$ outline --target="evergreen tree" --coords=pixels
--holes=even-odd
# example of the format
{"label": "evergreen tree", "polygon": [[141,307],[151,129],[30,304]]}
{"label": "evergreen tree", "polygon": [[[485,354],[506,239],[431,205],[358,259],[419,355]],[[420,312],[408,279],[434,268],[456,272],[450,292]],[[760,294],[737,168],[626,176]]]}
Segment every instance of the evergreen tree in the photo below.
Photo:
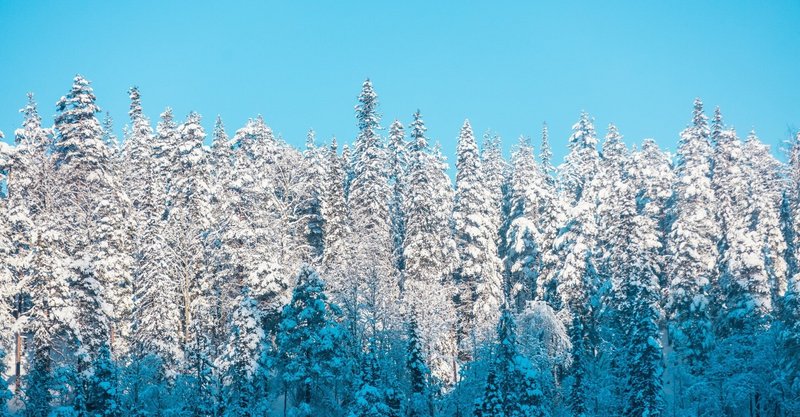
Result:
{"label": "evergreen tree", "polygon": [[[303,266],[298,274],[296,287],[293,292],[291,302],[283,308],[277,335],[276,342],[279,359],[280,379],[284,393],[290,397],[295,415],[321,415],[326,408],[336,406],[331,402],[330,391],[335,383],[344,360],[341,349],[343,333],[336,320],[341,313],[336,305],[329,302],[325,293],[325,283],[310,266]],[[336,410],[328,409],[332,413]]]}
{"label": "evergreen tree", "polygon": [[307,201],[303,210],[306,226],[306,237],[307,243],[310,248],[310,260],[316,263],[320,261],[323,255],[325,238],[324,239],[325,220],[322,214],[323,182],[325,173],[323,164],[325,161],[324,148],[317,148],[315,142],[315,134],[313,130],[309,130],[307,137],[307,142],[304,156],[308,189]]}
{"label": "evergreen tree", "polygon": [[377,362],[373,351],[366,353],[366,363],[362,366],[361,377],[361,385],[359,389],[355,394],[355,399],[348,415],[350,417],[398,417],[401,415],[398,401],[394,397],[394,391],[391,389],[382,388],[382,382],[380,381]]}
{"label": "evergreen tree", "polygon": [[546,180],[543,172],[536,163],[532,147],[528,138],[521,137],[520,142],[512,157],[513,168],[511,186],[511,206],[504,263],[508,279],[506,292],[514,301],[515,307],[519,310],[523,309],[526,302],[533,299],[538,290],[539,278],[542,268],[542,250],[547,244],[543,238],[547,231],[542,229],[541,217],[543,216],[541,204],[546,198]]}
{"label": "evergreen tree", "polygon": [[480,155],[482,170],[484,177],[484,181],[489,199],[490,217],[493,224],[492,232],[498,248],[504,248],[504,236],[500,236],[500,231],[503,221],[503,209],[504,197],[503,188],[507,181],[508,165],[502,156],[501,139],[498,135],[486,132],[483,137],[483,141]]}
{"label": "evergreen tree", "polygon": [[592,120],[587,112],[583,112],[578,122],[572,127],[573,132],[569,139],[569,152],[563,164],[559,167],[558,171],[561,182],[559,186],[565,197],[567,202],[574,206],[582,199],[585,190],[598,171],[599,155],[597,148],[598,141]]}
{"label": "evergreen tree", "polygon": [[225,385],[223,392],[223,397],[226,403],[224,408],[227,415],[255,415],[252,409],[258,395],[263,394],[255,391],[256,384],[254,379],[259,372],[259,359],[261,355],[265,337],[261,324],[260,312],[256,301],[249,296],[249,292],[246,287],[238,298],[237,308],[233,312],[230,325],[231,329],[230,338],[216,366],[224,376],[223,381]]}
{"label": "evergreen tree", "polygon": [[405,260],[405,269],[403,285],[403,300],[407,312],[418,325],[419,335],[426,361],[434,376],[446,384],[453,384],[457,378],[457,371],[454,367],[456,352],[455,338],[456,314],[452,300],[455,288],[450,284],[450,278],[457,261],[455,257],[456,247],[451,228],[452,196],[450,181],[445,172],[446,165],[438,155],[429,151],[423,120],[418,110],[414,118],[408,168],[406,194],[403,198],[405,217],[405,238],[403,244],[403,256]]}
{"label": "evergreen tree", "polygon": [[554,180],[553,177],[556,172],[556,170],[552,163],[552,149],[549,142],[549,132],[547,123],[543,123],[541,137],[540,153],[539,155],[543,173],[550,184]]}
{"label": "evergreen tree", "polygon": [[625,339],[622,344],[624,367],[627,371],[625,387],[626,394],[624,412],[628,416],[658,416],[663,409],[663,395],[661,383],[663,370],[659,323],[660,311],[658,302],[660,293],[659,278],[661,240],[659,236],[657,216],[661,211],[656,202],[642,197],[644,190],[638,189],[638,166],[634,166],[630,176],[621,184],[617,197],[621,200],[622,216],[619,228],[626,238],[621,251],[614,254],[612,260],[614,265],[613,276],[614,289],[618,306],[618,320],[622,321],[621,336]]}
{"label": "evergreen tree", "polygon": [[116,365],[112,359],[110,349],[106,346],[102,346],[93,365],[94,373],[89,380],[86,403],[86,411],[87,415],[96,416],[117,416],[122,415],[120,408],[118,384],[118,373]]}
{"label": "evergreen tree", "polygon": [[752,199],[752,221],[757,222],[755,233],[762,247],[762,251],[770,288],[773,306],[777,306],[786,289],[787,283],[787,264],[784,255],[787,250],[787,244],[781,228],[781,204],[786,183],[785,176],[785,170],[780,162],[770,153],[769,146],[762,143],[752,130],[743,146],[743,159],[747,165],[747,170],[753,175],[752,188],[752,194],[761,197]]}
{"label": "evergreen tree", "polygon": [[540,417],[548,414],[543,406],[542,399],[543,393],[540,388],[537,373],[531,366],[527,359],[519,354],[517,350],[516,327],[512,314],[505,308],[501,315],[497,330],[497,339],[494,347],[492,363],[487,378],[484,396],[475,412],[476,416],[501,416]]}
{"label": "evergreen tree", "polygon": [[378,99],[370,81],[365,80],[355,111],[359,132],[356,139],[352,162],[353,176],[349,186],[348,202],[351,213],[352,233],[359,238],[353,240],[352,268],[349,273],[361,277],[354,281],[358,284],[347,289],[350,294],[344,304],[351,316],[358,316],[359,325],[368,337],[398,325],[396,310],[399,294],[398,272],[394,260],[394,242],[391,229],[392,225],[389,203],[392,199],[392,191],[390,186],[385,145],[380,135],[380,116],[377,111]]}
{"label": "evergreen tree", "polygon": [[669,279],[668,301],[666,306],[670,338],[676,352],[694,374],[701,374],[713,340],[709,312],[708,288],[716,272],[717,252],[716,239],[718,228],[713,216],[715,199],[710,182],[711,167],[710,163],[711,149],[709,145],[707,120],[703,112],[702,101],[695,99],[692,125],[681,133],[676,170],[678,179],[675,188],[675,201],[670,215],[673,219],[669,235],[667,253],[673,258],[666,268]]}
{"label": "evergreen tree", "polygon": [[418,333],[416,320],[412,317],[408,325],[408,335],[406,349],[406,368],[409,376],[410,388],[410,396],[407,416],[412,417],[420,417],[433,415],[431,392],[431,379],[430,370],[427,365],[425,360],[425,356],[422,350],[421,341]]}
{"label": "evergreen tree", "polygon": [[[346,173],[338,154],[338,146],[334,137],[326,153],[326,169],[322,202],[322,215],[324,219],[324,233],[325,241],[324,245],[323,268],[327,275],[332,278],[337,276],[334,271],[341,268],[348,257],[349,243],[350,223],[344,187]],[[331,282],[329,286],[336,294],[338,288],[343,285]]]}
{"label": "evergreen tree", "polygon": [[[405,217],[403,200],[406,184],[406,171],[408,167],[408,153],[403,124],[396,120],[390,125],[388,149],[389,180],[392,187],[392,195],[390,203],[390,212],[397,270],[402,274],[405,264],[403,253],[403,244],[405,233]],[[412,139],[417,135],[424,135],[425,128],[424,123],[417,123],[417,119],[421,122],[421,116],[418,109],[414,116],[415,121],[412,125]]]}
{"label": "evergreen tree", "polygon": [[456,233],[456,242],[460,257],[460,264],[456,274],[456,282],[458,286],[456,305],[460,315],[458,328],[459,356],[461,360],[471,360],[474,340],[483,341],[496,323],[499,307],[503,301],[502,281],[494,236],[494,225],[490,203],[475,139],[471,126],[467,119],[462,127],[458,141],[456,167],[456,189],[453,214]]}
{"label": "evergreen tree", "polygon": [[[56,137],[55,146],[55,163],[59,187],[59,227],[67,256],[71,263],[69,277],[73,304],[77,309],[77,318],[80,325],[80,349],[85,361],[92,361],[91,353],[96,353],[103,344],[108,343],[111,324],[114,318],[113,289],[119,281],[125,279],[115,274],[125,269],[107,272],[97,263],[106,260],[102,253],[94,252],[99,249],[108,249],[116,254],[125,243],[105,234],[103,230],[110,223],[116,233],[124,233],[125,227],[123,223],[120,189],[114,175],[110,150],[102,140],[102,129],[96,115],[101,110],[95,103],[95,97],[88,81],[78,74],[74,80],[71,91],[58,101],[55,122]],[[104,241],[111,245],[104,247],[99,244]],[[88,367],[88,362],[81,366]]]}

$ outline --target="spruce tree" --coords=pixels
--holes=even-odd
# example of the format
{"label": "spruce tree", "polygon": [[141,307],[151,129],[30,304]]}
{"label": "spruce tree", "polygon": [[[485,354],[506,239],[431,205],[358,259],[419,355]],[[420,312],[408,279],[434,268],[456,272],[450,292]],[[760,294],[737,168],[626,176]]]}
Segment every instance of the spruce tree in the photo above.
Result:
{"label": "spruce tree", "polygon": [[684,130],[681,134],[676,171],[678,179],[675,189],[675,201],[670,214],[673,220],[669,234],[667,252],[673,259],[667,266],[669,285],[666,309],[669,325],[670,340],[681,362],[685,363],[694,375],[702,373],[713,340],[710,321],[708,288],[716,272],[717,253],[716,238],[719,229],[714,219],[715,198],[711,186],[711,150],[708,140],[709,131],[701,100],[695,99],[692,125]]}
{"label": "spruce tree", "polygon": [[567,202],[573,206],[582,199],[585,190],[598,171],[599,155],[597,148],[598,141],[592,120],[587,112],[583,112],[579,120],[572,128],[573,132],[569,139],[569,152],[564,162],[558,169],[560,183],[559,187],[564,194]]}
{"label": "spruce tree", "polygon": [[499,308],[503,301],[501,266],[497,253],[494,236],[491,201],[488,197],[476,141],[468,119],[462,127],[458,141],[456,165],[456,189],[453,214],[456,233],[456,243],[459,250],[460,262],[456,275],[456,282],[458,286],[457,306],[460,321],[458,329],[459,356],[463,361],[473,358],[474,341],[485,340],[497,320]]}
{"label": "spruce tree", "polygon": [[336,321],[341,313],[336,305],[329,302],[325,293],[325,283],[310,266],[303,266],[297,276],[297,283],[294,289],[291,302],[282,309],[276,341],[278,355],[279,376],[284,394],[290,397],[292,407],[297,415],[318,415],[336,381],[344,359],[342,355],[343,332]]}
{"label": "spruce tree", "polygon": [[445,171],[445,164],[436,153],[429,150],[423,121],[419,110],[414,116],[407,177],[408,182],[403,199],[405,218],[405,235],[403,243],[403,257],[405,261],[403,288],[403,300],[407,315],[418,324],[419,336],[426,361],[434,376],[448,386],[457,380],[457,372],[454,368],[456,353],[455,336],[456,314],[452,299],[455,289],[449,280],[456,264],[456,247],[451,228],[452,196],[450,181]]}

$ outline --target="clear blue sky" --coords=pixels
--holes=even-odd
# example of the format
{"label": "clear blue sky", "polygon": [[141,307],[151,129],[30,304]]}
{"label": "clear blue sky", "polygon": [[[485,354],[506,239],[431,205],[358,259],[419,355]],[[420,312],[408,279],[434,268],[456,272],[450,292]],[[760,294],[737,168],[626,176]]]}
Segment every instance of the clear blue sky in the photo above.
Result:
{"label": "clear blue sky", "polygon": [[370,76],[378,93],[385,127],[396,117],[407,124],[414,110],[421,108],[431,137],[442,142],[451,162],[459,127],[468,117],[479,134],[491,127],[510,145],[521,133],[538,137],[542,120],[549,123],[557,159],[563,157],[568,131],[582,109],[592,114],[601,135],[610,121],[616,122],[629,144],[650,137],[674,151],[678,133],[689,121],[693,97],[701,96],[709,110],[721,105],[726,121],[736,127],[742,137],[754,126],[764,141],[777,147],[800,122],[800,0],[780,1],[551,2],[383,1],[360,2],[106,1],[0,1],[0,127],[9,137],[20,123],[27,90],[35,92],[47,122],[51,123],[56,100],[68,91],[75,72],[92,80],[100,105],[114,117],[119,132],[127,117],[127,87],[140,86],[145,110],[153,120],[168,105],[182,118],[192,109],[203,114],[209,132],[215,116],[221,114],[231,134],[249,118],[262,113],[270,126],[293,144],[303,145],[306,130],[313,127],[324,141],[334,134],[342,141],[350,142],[356,133],[353,109],[362,81]]}

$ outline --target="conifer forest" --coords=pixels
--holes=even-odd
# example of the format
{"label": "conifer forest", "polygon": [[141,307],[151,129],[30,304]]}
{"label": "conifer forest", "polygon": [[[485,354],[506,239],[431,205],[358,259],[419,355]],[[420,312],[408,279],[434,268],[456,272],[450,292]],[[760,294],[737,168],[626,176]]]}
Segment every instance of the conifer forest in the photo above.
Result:
{"label": "conifer forest", "polygon": [[[33,94],[20,98],[21,124],[0,143],[0,376],[0,414],[11,416],[551,417],[583,416],[676,417],[691,416],[800,417],[800,134],[789,145],[785,159],[759,140],[755,132],[735,132],[717,109],[686,102],[686,126],[675,126],[675,154],[665,152],[651,139],[628,145],[614,124],[598,132],[590,115],[579,114],[569,137],[526,136],[502,150],[499,136],[474,132],[468,120],[452,128],[457,154],[447,157],[428,135],[421,111],[391,121],[383,117],[370,79],[353,89],[355,138],[319,138],[310,130],[303,150],[289,145],[259,116],[231,129],[218,116],[210,132],[203,128],[200,114],[176,115],[168,108],[157,116],[135,86],[129,90],[130,106],[123,137],[116,138],[111,118],[102,113],[89,81],[78,74],[58,103],[39,106]],[[550,141],[569,147],[564,161],[553,161]]]}

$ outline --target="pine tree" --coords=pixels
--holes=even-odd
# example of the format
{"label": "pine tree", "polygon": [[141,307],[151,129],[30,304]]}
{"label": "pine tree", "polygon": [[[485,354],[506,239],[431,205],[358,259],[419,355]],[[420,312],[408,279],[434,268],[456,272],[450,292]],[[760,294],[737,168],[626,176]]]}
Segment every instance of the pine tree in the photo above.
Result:
{"label": "pine tree", "polygon": [[599,155],[597,148],[598,141],[592,120],[587,112],[583,112],[578,122],[572,127],[573,132],[569,139],[569,152],[564,162],[558,169],[559,176],[561,182],[559,186],[567,201],[573,206],[582,199],[585,190],[598,171]]}
{"label": "pine tree", "polygon": [[395,267],[394,244],[391,227],[391,216],[389,204],[393,196],[388,180],[386,148],[380,135],[380,116],[377,111],[378,99],[370,81],[365,80],[356,108],[359,132],[352,157],[353,177],[349,186],[348,202],[351,213],[353,235],[359,238],[352,241],[353,250],[350,273],[359,277],[347,290],[349,299],[342,301],[351,320],[357,320],[368,338],[391,328],[397,328],[399,321],[396,313],[399,296],[398,272]]}
{"label": "pine tree", "polygon": [[676,170],[678,181],[675,188],[675,201],[670,215],[673,219],[669,235],[667,253],[673,258],[666,268],[669,281],[668,299],[666,307],[669,324],[670,339],[679,357],[695,375],[701,373],[713,340],[709,312],[708,287],[716,272],[717,252],[716,239],[718,228],[713,216],[715,199],[710,182],[711,167],[710,162],[711,150],[708,140],[708,127],[701,100],[695,99],[692,125],[681,133]]}
{"label": "pine tree", "polygon": [[657,214],[661,213],[656,201],[641,198],[644,190],[639,189],[639,166],[634,165],[630,176],[622,182],[617,197],[621,202],[622,215],[619,230],[626,238],[621,244],[622,250],[612,255],[614,289],[621,329],[624,367],[627,371],[625,387],[626,395],[624,413],[630,416],[658,416],[663,409],[663,395],[661,383],[663,370],[659,323],[660,311],[658,302],[660,293],[659,281],[661,240],[659,234]]}
{"label": "pine tree", "polygon": [[770,313],[772,309],[770,289],[763,254],[763,240],[758,233],[759,222],[764,218],[757,216],[753,195],[753,178],[758,176],[751,174],[742,158],[741,144],[733,130],[723,130],[717,134],[712,185],[717,197],[717,211],[722,233],[720,247],[720,262],[719,293],[721,309],[716,324],[718,334],[723,336],[750,326],[760,327],[766,324],[764,316]]}
{"label": "pine tree", "polygon": [[[392,232],[397,270],[402,274],[405,267],[405,263],[403,255],[403,243],[405,235],[405,222],[404,203],[403,199],[406,185],[406,171],[408,167],[408,153],[403,124],[396,120],[389,126],[388,149],[389,180],[392,188],[392,195],[390,205],[390,215],[392,223]],[[418,124],[417,120],[422,121],[419,109],[414,116],[415,121],[412,125],[412,139],[417,135],[424,135],[425,127],[423,122]]]}
{"label": "pine tree", "polygon": [[553,181],[556,170],[552,163],[552,150],[549,141],[549,133],[547,124],[543,123],[541,136],[540,155],[540,160],[542,168],[542,171],[550,184]]}
{"label": "pine tree", "polygon": [[[324,219],[324,233],[325,237],[323,263],[323,269],[328,277],[335,278],[334,270],[341,268],[348,257],[349,243],[350,223],[344,187],[346,173],[339,157],[337,144],[335,137],[326,151],[326,169],[322,201],[322,215]],[[332,283],[329,287],[336,293],[341,285]]]}
{"label": "pine tree", "polygon": [[261,356],[265,338],[261,322],[260,312],[256,301],[250,297],[248,289],[244,288],[238,299],[237,307],[234,311],[229,325],[231,329],[230,339],[226,345],[219,361],[215,365],[224,376],[223,381],[225,385],[222,397],[226,400],[225,412],[230,415],[251,415],[253,403],[259,394],[255,389],[256,385],[255,378],[260,371],[259,359]]}
{"label": "pine tree", "polygon": [[409,376],[410,388],[410,394],[408,412],[408,417],[417,417],[430,416],[433,414],[431,392],[431,372],[425,361],[425,356],[422,350],[421,341],[418,333],[416,320],[412,317],[408,324],[408,334],[406,348],[406,360],[405,364]]}
{"label": "pine tree", "polygon": [[781,206],[783,194],[786,184],[784,167],[770,152],[769,146],[762,143],[752,130],[743,147],[743,158],[754,178],[752,182],[752,194],[760,197],[752,200],[753,220],[757,222],[756,233],[762,249],[766,271],[768,276],[773,306],[777,306],[786,289],[787,283],[787,264],[784,255],[787,249],[787,244],[781,229]]}
{"label": "pine tree", "polygon": [[501,265],[497,255],[493,230],[492,209],[485,184],[476,142],[468,119],[462,127],[458,142],[456,166],[456,190],[453,215],[456,233],[456,243],[459,250],[460,264],[456,274],[456,281],[459,291],[456,304],[460,314],[458,332],[459,356],[462,361],[472,359],[473,342],[484,340],[496,323],[499,307],[503,301],[502,280],[500,273]]}
{"label": "pine tree", "polygon": [[546,182],[544,174],[536,163],[532,147],[528,138],[520,136],[520,142],[512,157],[511,206],[504,263],[508,281],[506,291],[513,301],[517,310],[524,308],[526,302],[533,299],[538,290],[539,278],[542,271],[542,250],[546,243],[543,236],[548,232],[540,228],[540,221],[543,216],[541,204],[546,198]]}
{"label": "pine tree", "polygon": [[548,415],[542,403],[543,393],[539,385],[537,372],[533,369],[527,359],[517,352],[516,327],[512,314],[504,308],[497,327],[497,337],[485,388],[485,394],[475,414],[479,416],[504,416],[537,417]]}
{"label": "pine tree", "polygon": [[306,224],[306,238],[310,251],[310,260],[318,264],[324,254],[324,231],[325,227],[322,212],[322,208],[324,169],[324,149],[316,147],[314,130],[309,130],[307,137],[306,149],[304,153],[304,159],[306,163],[306,182],[308,186],[308,191],[307,200],[303,209],[304,221]]}
{"label": "pine tree", "polygon": [[283,308],[276,341],[279,358],[280,379],[285,395],[289,395],[297,415],[317,415],[318,409],[326,400],[325,394],[332,388],[344,359],[341,352],[343,332],[336,321],[340,313],[338,307],[328,301],[325,291],[325,283],[310,266],[303,266],[297,276],[297,284],[293,292],[291,302]]}
{"label": "pine tree", "polygon": [[355,394],[355,398],[348,417],[399,417],[401,414],[393,390],[382,387],[383,383],[380,379],[377,362],[374,351],[370,350],[366,354],[365,364],[361,368],[361,385],[359,389]]}
{"label": "pine tree", "polygon": [[[67,255],[71,260],[72,288],[73,302],[77,309],[80,326],[80,353],[88,361],[92,361],[96,352],[114,336],[115,321],[124,326],[130,306],[127,246],[129,237],[127,219],[128,199],[123,193],[115,173],[111,150],[102,140],[102,129],[95,115],[100,112],[88,80],[78,75],[69,94],[57,102],[55,156],[56,173],[59,182],[60,224]],[[90,366],[86,361],[82,366]]]}
{"label": "pine tree", "polygon": [[88,415],[109,417],[122,415],[120,408],[118,381],[118,371],[116,365],[112,359],[110,349],[106,346],[102,346],[93,365],[94,373],[89,380],[87,392],[86,407],[85,411]]}
{"label": "pine tree", "polygon": [[455,288],[450,284],[450,278],[457,261],[455,257],[456,248],[451,229],[452,195],[450,181],[445,171],[445,164],[436,153],[429,153],[424,123],[418,110],[414,117],[407,178],[408,182],[403,199],[405,218],[405,237],[403,243],[403,257],[405,261],[403,288],[403,300],[406,311],[418,325],[420,341],[428,365],[436,378],[448,385],[456,381],[458,372],[454,368],[456,349],[453,333],[456,325],[456,314],[452,300]]}
{"label": "pine tree", "polygon": [[504,237],[500,235],[500,231],[503,221],[503,188],[507,181],[508,165],[502,156],[501,139],[498,135],[486,132],[483,137],[483,141],[480,155],[482,170],[484,176],[484,180],[489,198],[490,216],[493,226],[492,231],[497,247],[503,248]]}
{"label": "pine tree", "polygon": [[133,336],[135,357],[140,360],[148,355],[153,355],[159,358],[164,374],[168,378],[173,378],[182,367],[184,359],[184,350],[181,341],[181,310],[180,287],[169,260],[169,248],[166,238],[161,234],[165,224],[160,218],[151,218],[144,230],[137,254],[138,261],[135,276],[138,283],[134,300]]}

